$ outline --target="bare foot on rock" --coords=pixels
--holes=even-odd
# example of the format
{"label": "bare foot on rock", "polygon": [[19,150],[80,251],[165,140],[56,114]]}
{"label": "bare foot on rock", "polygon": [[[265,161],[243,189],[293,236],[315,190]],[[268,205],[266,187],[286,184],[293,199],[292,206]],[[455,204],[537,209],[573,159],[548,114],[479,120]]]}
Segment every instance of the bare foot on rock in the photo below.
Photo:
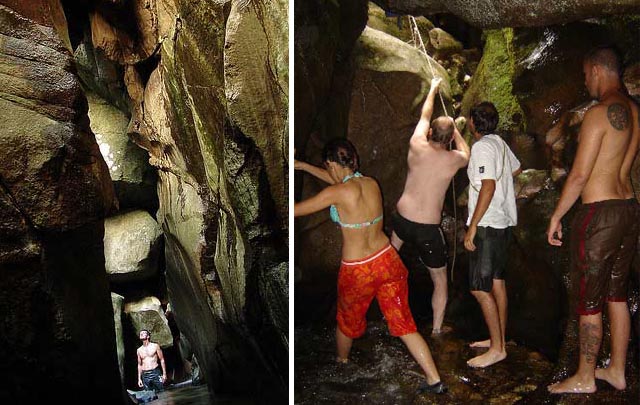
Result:
{"label": "bare foot on rock", "polygon": [[486,339],[488,340],[478,341],[474,342],[469,344],[469,347],[474,348],[489,348],[490,346],[490,339]]}
{"label": "bare foot on rock", "polygon": [[478,368],[482,368],[490,366],[503,360],[507,357],[506,351],[499,351],[489,350],[483,354],[473,358],[466,362],[471,367]]}
{"label": "bare foot on rock", "polygon": [[449,326],[443,326],[439,329],[432,329],[432,331],[431,336],[435,337],[436,336],[441,336],[452,331],[453,329]]}
{"label": "bare foot on rock", "polygon": [[597,368],[595,371],[595,378],[598,379],[603,380],[607,382],[611,385],[618,390],[622,390],[626,389],[626,381],[624,373],[615,373],[609,368]]}
{"label": "bare foot on rock", "polygon": [[581,394],[584,393],[592,393],[596,392],[595,380],[587,381],[580,379],[575,375],[564,380],[554,384],[547,386],[549,392],[554,394],[571,393]]}

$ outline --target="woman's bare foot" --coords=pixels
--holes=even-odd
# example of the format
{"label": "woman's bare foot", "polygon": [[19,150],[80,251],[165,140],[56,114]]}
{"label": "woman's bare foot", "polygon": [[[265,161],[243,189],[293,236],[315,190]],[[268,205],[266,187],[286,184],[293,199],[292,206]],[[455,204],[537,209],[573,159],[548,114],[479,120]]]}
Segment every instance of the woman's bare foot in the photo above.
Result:
{"label": "woman's bare foot", "polygon": [[626,381],[624,373],[617,373],[613,372],[610,368],[597,368],[595,371],[595,378],[598,379],[603,380],[607,382],[615,388],[619,390],[623,390],[626,389]]}
{"label": "woman's bare foot", "polygon": [[490,339],[486,339],[488,340],[478,341],[474,342],[469,344],[469,347],[474,348],[489,348],[491,343]]}
{"label": "woman's bare foot", "polygon": [[470,359],[467,363],[470,367],[478,368],[482,368],[487,367],[503,360],[507,357],[506,351],[495,351],[490,349],[490,350],[479,356]]}
{"label": "woman's bare foot", "polygon": [[345,364],[349,363],[349,359],[347,358],[342,358],[338,356],[336,358],[336,362],[341,364]]}
{"label": "woman's bare foot", "polygon": [[584,380],[575,375],[564,380],[554,384],[548,386],[548,391],[555,394],[568,393],[592,393],[596,392],[595,380]]}

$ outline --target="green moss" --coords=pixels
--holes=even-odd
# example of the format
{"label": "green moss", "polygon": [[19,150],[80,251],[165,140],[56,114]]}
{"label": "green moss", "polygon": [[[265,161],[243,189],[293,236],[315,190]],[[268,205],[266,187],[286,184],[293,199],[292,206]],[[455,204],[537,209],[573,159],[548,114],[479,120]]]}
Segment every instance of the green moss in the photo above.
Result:
{"label": "green moss", "polygon": [[525,130],[524,114],[520,105],[513,93],[513,81],[516,63],[516,56],[513,48],[514,32],[512,28],[489,30],[485,31],[486,40],[482,58],[473,78],[470,86],[463,99],[462,113],[467,115],[472,106],[482,101],[489,101],[495,104],[499,112],[500,118],[498,129],[502,131],[520,132]]}

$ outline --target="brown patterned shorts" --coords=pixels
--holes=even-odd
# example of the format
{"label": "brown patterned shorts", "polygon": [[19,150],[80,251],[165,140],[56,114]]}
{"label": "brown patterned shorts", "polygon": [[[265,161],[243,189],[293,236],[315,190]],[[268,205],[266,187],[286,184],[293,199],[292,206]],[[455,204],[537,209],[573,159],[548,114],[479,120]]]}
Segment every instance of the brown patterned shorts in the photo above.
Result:
{"label": "brown patterned shorts", "polygon": [[601,312],[604,302],[623,302],[627,300],[628,283],[631,263],[637,248],[640,214],[640,208],[635,198],[626,200],[608,200],[580,205],[572,223],[571,244],[571,256],[572,276],[576,276],[577,312],[581,315],[592,315]]}

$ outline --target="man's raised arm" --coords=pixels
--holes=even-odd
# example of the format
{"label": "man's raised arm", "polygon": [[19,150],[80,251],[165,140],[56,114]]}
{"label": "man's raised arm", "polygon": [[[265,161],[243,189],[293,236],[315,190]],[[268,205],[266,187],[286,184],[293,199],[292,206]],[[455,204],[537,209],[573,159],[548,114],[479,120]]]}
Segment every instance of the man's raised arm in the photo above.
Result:
{"label": "man's raised arm", "polygon": [[455,149],[461,154],[464,159],[465,165],[467,164],[470,158],[470,148],[466,141],[459,132],[454,122],[453,140],[455,144]]}
{"label": "man's raised arm", "polygon": [[434,104],[435,96],[437,92],[442,79],[434,77],[431,82],[431,86],[427,97],[423,105],[421,112],[420,120],[416,127],[412,136],[412,140],[415,137],[423,137],[426,141],[426,136],[430,127],[430,123],[434,108]]}

